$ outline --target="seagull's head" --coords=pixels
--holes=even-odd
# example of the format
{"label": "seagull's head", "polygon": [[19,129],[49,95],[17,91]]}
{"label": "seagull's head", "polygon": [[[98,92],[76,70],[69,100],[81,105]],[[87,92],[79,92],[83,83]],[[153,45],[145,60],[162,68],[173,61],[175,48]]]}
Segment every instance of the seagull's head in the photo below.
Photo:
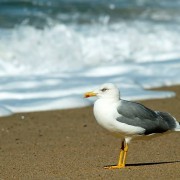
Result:
{"label": "seagull's head", "polygon": [[99,88],[93,91],[85,93],[84,96],[86,98],[94,96],[98,96],[96,97],[100,98],[113,99],[117,100],[115,99],[119,100],[120,96],[120,93],[118,87],[114,84],[110,83],[106,83],[106,84],[101,85]]}

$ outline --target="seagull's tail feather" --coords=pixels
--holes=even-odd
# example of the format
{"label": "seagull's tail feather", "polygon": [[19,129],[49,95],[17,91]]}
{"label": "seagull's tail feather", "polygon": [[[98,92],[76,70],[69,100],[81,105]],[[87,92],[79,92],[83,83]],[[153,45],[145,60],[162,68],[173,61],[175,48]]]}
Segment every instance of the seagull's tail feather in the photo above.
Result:
{"label": "seagull's tail feather", "polygon": [[168,125],[170,130],[176,131],[180,131],[180,122],[179,122],[170,114],[166,112],[161,112],[157,111],[156,113],[162,117],[165,122],[166,120],[166,122]]}
{"label": "seagull's tail feather", "polygon": [[174,130],[175,131],[179,131],[180,133],[180,121],[179,123],[178,121],[177,126]]}

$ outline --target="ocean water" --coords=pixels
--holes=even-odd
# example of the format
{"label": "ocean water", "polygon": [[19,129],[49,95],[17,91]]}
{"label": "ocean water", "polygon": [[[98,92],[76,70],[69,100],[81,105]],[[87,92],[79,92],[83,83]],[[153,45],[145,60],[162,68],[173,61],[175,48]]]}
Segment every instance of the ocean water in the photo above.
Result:
{"label": "ocean water", "polygon": [[150,88],[180,84],[180,0],[171,1],[167,0],[150,1],[152,0],[136,0],[132,1],[124,0],[106,0],[102,1],[94,0],[31,0],[27,1],[23,0],[0,0],[0,116],[5,116],[13,113],[73,108],[88,106],[92,104],[94,100],[84,99],[82,93],[93,90],[103,83],[110,82],[117,84],[121,91],[122,98],[130,100],[134,100],[171,97],[175,95],[173,92],[161,92],[146,90]]}

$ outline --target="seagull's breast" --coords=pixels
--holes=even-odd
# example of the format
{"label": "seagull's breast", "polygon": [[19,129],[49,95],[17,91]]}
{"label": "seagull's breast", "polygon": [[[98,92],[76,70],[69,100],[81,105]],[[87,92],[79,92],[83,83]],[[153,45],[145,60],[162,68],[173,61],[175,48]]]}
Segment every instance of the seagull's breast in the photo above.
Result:
{"label": "seagull's breast", "polygon": [[100,125],[104,128],[111,132],[115,132],[116,130],[115,122],[114,122],[118,116],[117,109],[116,111],[117,103],[111,103],[106,100],[99,99],[95,102],[94,107],[94,114],[95,118],[99,125]]}
{"label": "seagull's breast", "polygon": [[121,135],[136,135],[143,132],[144,130],[143,128],[135,126],[128,125],[128,124],[117,121],[117,117],[118,117],[122,116],[117,112],[117,107],[120,106],[120,101],[113,102],[109,102],[108,100],[103,99],[99,99],[95,102],[94,107],[94,115],[96,120],[100,126],[101,126],[112,133],[118,134]]}

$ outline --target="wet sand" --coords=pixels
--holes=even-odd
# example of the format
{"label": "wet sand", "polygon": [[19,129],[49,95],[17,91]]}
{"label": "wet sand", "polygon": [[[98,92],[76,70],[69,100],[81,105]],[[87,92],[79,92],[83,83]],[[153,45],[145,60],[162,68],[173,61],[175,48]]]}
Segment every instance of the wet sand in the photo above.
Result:
{"label": "wet sand", "polygon": [[[120,139],[117,139],[105,133],[101,127],[96,122],[93,116],[92,107],[77,109],[45,112],[27,113],[22,113],[7,117],[0,118],[0,180],[19,179],[95,179],[169,179],[180,179],[180,132],[168,134],[154,139],[150,141],[132,141],[130,145],[127,160],[127,167],[123,169],[113,170],[105,170],[102,166],[116,164],[118,158],[120,146]],[[169,87],[161,88],[161,90],[170,90],[176,92],[177,96],[173,98],[153,100],[141,101],[144,105],[155,110],[168,111],[180,121],[180,86]]]}

